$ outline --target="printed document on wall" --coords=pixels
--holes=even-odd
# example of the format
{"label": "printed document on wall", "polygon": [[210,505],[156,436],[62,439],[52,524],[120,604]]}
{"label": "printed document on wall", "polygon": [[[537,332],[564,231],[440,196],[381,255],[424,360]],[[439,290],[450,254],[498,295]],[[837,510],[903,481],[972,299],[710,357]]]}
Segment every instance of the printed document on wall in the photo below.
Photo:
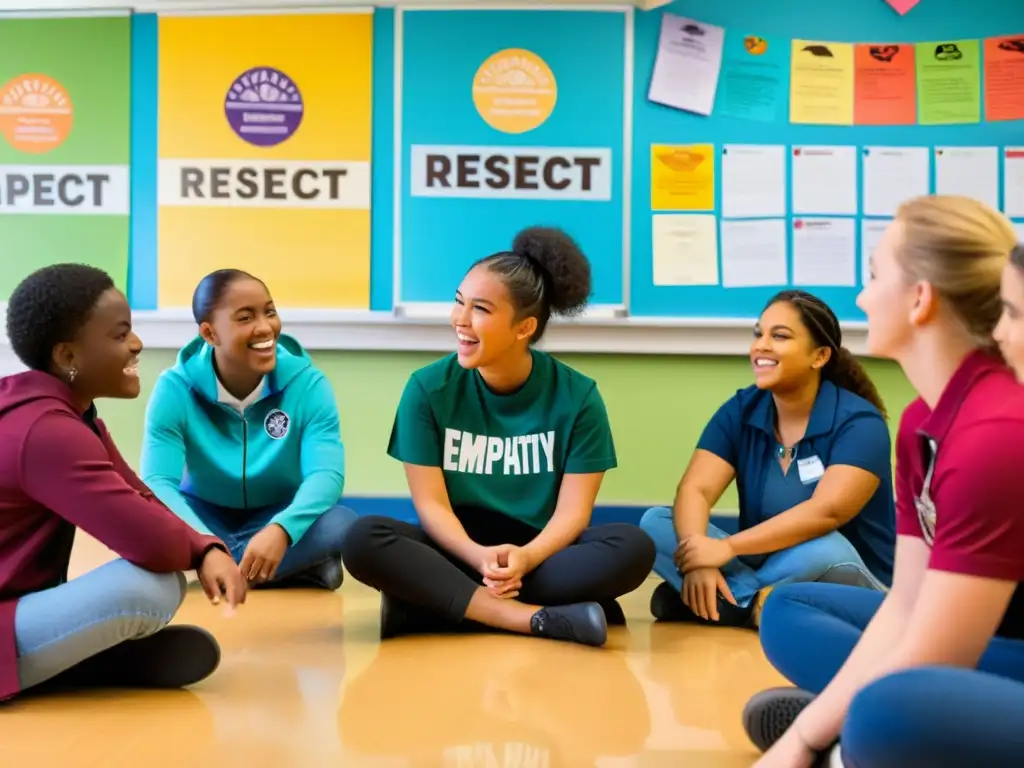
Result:
{"label": "printed document on wall", "polygon": [[930,190],[930,149],[926,147],[865,147],[863,151],[864,159],[864,187],[863,214],[869,216],[894,216],[898,207],[906,200],[928,194]]}
{"label": "printed document on wall", "polygon": [[668,13],[663,13],[658,49],[648,95],[650,101],[703,115],[710,115],[713,109],[722,63],[725,29]]}
{"label": "printed document on wall", "polygon": [[722,283],[724,287],[783,286],[788,284],[787,273],[787,228],[785,219],[763,219],[759,220],[722,220],[721,228]]}
{"label": "printed document on wall", "polygon": [[959,195],[973,198],[983,202],[997,209],[999,200],[999,152],[997,147],[937,147],[935,151],[936,159],[936,193],[940,195]]}
{"label": "printed document on wall", "polygon": [[862,284],[866,285],[870,282],[871,268],[871,258],[885,232],[891,224],[891,219],[863,219],[861,223],[861,266]]}
{"label": "printed document on wall", "polygon": [[653,254],[653,283],[660,286],[709,285],[718,285],[718,252],[717,217],[712,214],[659,214],[652,216]]}
{"label": "printed document on wall", "polygon": [[738,218],[777,217],[786,216],[786,146],[743,145],[733,144],[723,147],[722,172],[722,216]]}
{"label": "printed document on wall", "polygon": [[793,284],[803,286],[829,286],[852,287],[856,285],[856,253],[855,218],[808,218],[795,220],[793,224]]}
{"label": "printed document on wall", "polygon": [[1004,211],[1006,216],[1024,218],[1024,147],[1005,147],[1004,152]]}
{"label": "printed document on wall", "polygon": [[853,146],[805,146],[793,148],[793,213],[800,215],[857,215],[857,148]]}
{"label": "printed document on wall", "polygon": [[1024,245],[1024,222],[1018,221],[1014,223],[1014,227],[1017,233],[1018,242]]}

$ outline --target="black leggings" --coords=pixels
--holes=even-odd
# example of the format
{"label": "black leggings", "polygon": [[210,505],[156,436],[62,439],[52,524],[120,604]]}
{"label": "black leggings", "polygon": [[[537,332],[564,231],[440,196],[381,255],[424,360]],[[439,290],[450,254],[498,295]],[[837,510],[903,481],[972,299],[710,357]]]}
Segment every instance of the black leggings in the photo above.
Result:
{"label": "black leggings", "polygon": [[[475,569],[441,549],[421,527],[384,516],[364,516],[351,523],[342,544],[342,560],[353,578],[391,597],[419,606],[460,623],[476,590],[482,586],[482,577]],[[524,577],[518,600],[527,604],[554,606],[590,601],[609,601],[635,590],[647,578],[654,564],[655,552],[653,541],[637,526],[624,523],[612,523],[587,528],[575,543],[556,553]],[[460,509],[455,512],[470,539],[485,547],[507,544],[525,546],[539,532],[526,524],[505,515],[478,509]]]}

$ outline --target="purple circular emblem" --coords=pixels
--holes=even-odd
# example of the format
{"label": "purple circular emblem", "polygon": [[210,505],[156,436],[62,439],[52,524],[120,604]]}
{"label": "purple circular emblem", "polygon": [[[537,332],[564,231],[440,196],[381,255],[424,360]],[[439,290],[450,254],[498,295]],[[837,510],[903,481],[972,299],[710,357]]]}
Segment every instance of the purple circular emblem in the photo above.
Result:
{"label": "purple circular emblem", "polygon": [[286,74],[272,67],[254,67],[236,78],[229,89],[225,101],[225,112],[228,122],[237,135],[248,143],[262,147],[274,146],[290,138],[300,126],[304,111],[302,97],[296,85]]}

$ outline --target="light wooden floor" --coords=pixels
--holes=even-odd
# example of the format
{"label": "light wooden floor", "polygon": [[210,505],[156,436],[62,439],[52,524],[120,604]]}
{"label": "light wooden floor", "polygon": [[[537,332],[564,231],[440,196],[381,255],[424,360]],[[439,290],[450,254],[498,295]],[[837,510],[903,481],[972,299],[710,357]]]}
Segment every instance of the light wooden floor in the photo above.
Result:
{"label": "light wooden floor", "polygon": [[[653,581],[623,601],[630,627],[612,629],[606,648],[594,649],[529,638],[487,636],[378,640],[379,602],[376,593],[349,579],[337,594],[298,591],[253,593],[242,611],[227,619],[198,592],[191,593],[177,621],[201,624],[217,634],[225,654],[219,672],[188,692],[96,692],[56,698],[28,698],[0,706],[0,747],[4,765],[28,764],[74,768],[136,766],[283,768],[442,766],[446,768],[544,768],[596,766],[603,768],[739,768],[751,765],[756,756],[739,723],[743,703],[754,691],[783,682],[761,655],[754,632],[653,625],[646,609]],[[80,573],[112,557],[99,545],[85,538],[76,549],[72,572]]]}

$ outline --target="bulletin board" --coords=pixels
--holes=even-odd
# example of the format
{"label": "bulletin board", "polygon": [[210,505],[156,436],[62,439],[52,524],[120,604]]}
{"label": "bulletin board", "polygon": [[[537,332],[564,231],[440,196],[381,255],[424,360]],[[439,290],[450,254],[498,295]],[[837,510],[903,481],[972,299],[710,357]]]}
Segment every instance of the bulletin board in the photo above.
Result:
{"label": "bulletin board", "polygon": [[558,225],[575,238],[592,263],[594,305],[624,305],[624,255],[629,249],[625,180],[628,176],[627,128],[628,89],[632,82],[626,52],[632,14],[621,9],[585,11],[553,10],[398,10],[395,44],[399,49],[395,86],[401,108],[396,118],[399,191],[396,207],[395,305],[449,303],[467,268],[478,258],[510,248],[516,232],[529,225]]}
{"label": "bulletin board", "polygon": [[[814,220],[793,213],[794,152],[802,147],[853,147],[856,157],[856,212],[838,217],[851,220],[856,239],[854,285],[800,284],[832,305],[842,321],[864,320],[855,302],[864,278],[864,258],[887,219],[864,215],[864,164],[873,147],[925,148],[930,158],[926,192],[936,192],[936,148],[978,147],[999,155],[998,197],[991,202],[1003,206],[1002,157],[1005,148],[1024,144],[1024,121],[987,121],[984,89],[981,85],[980,122],[937,125],[812,125],[789,122],[790,61],[794,40],[889,44],[930,43],[982,40],[991,36],[1024,34],[1024,5],[1017,0],[924,0],[905,16],[900,16],[883,0],[852,0],[836,4],[807,0],[766,3],[761,0],[730,0],[711,4],[694,0],[680,0],[660,10],[725,28],[723,73],[710,117],[654,103],[647,98],[659,43],[662,12],[636,14],[632,247],[629,311],[634,316],[706,318],[755,318],[771,295],[794,284],[794,228]],[[785,213],[779,225],[787,232],[785,285],[722,287],[724,263],[701,285],[702,275],[688,275],[689,285],[656,283],[654,216],[668,211],[652,211],[652,145],[697,146],[714,166],[714,189],[710,207],[697,200],[700,213],[712,215],[719,246],[723,246],[723,153],[728,145],[784,146],[786,190]],[[744,100],[728,90],[737,82],[724,74],[750,54],[747,47],[752,38],[760,49],[759,65],[767,68],[786,96],[780,108],[766,106],[737,108]],[[763,246],[756,239],[747,241],[752,252]],[[746,69],[747,74],[758,75],[758,69]]]}

